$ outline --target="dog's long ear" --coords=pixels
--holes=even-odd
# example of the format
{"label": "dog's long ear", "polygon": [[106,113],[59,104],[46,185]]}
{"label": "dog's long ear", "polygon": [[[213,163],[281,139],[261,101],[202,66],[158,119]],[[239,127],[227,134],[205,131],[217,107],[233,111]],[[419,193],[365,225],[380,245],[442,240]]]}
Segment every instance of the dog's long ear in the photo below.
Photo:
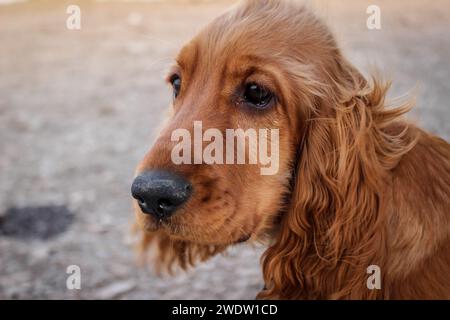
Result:
{"label": "dog's long ear", "polygon": [[292,184],[292,195],[289,210],[282,219],[280,231],[274,243],[265,253],[262,259],[266,290],[260,293],[259,298],[341,298],[362,297],[375,298],[378,290],[366,290],[367,267],[372,264],[380,265],[384,262],[375,253],[383,250],[381,238],[384,234],[379,223],[383,218],[383,202],[381,183],[387,172],[397,164],[401,156],[412,148],[414,141],[408,138],[406,125],[393,125],[398,117],[410,109],[410,105],[406,104],[394,109],[386,109],[385,96],[389,85],[383,85],[374,78],[370,85],[359,72],[342,58],[338,52],[333,66],[327,66],[327,77],[321,81],[321,87],[310,88],[312,93],[323,92],[315,98],[314,106],[300,106],[309,109],[307,117],[304,121],[295,174]]}

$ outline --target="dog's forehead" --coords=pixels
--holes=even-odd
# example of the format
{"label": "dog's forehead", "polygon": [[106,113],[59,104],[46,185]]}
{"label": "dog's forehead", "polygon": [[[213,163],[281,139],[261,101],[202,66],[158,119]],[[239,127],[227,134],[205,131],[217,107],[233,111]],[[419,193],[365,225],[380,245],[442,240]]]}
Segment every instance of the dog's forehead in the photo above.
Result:
{"label": "dog's forehead", "polygon": [[[262,38],[262,34],[255,31],[244,30],[233,33],[217,32],[217,25],[215,29],[210,27],[198,35],[182,48],[176,59],[177,63],[183,71],[192,74],[199,70],[216,73],[227,73],[226,76],[238,77],[242,77],[251,72],[275,61],[275,57],[279,55],[282,50],[274,41],[269,44],[261,45]],[[254,38],[261,37],[261,42]]]}
{"label": "dog's forehead", "polygon": [[247,1],[244,6],[239,6],[214,20],[197,34],[181,51],[177,59],[178,63],[182,66],[192,66],[204,68],[217,72],[219,67],[226,65],[230,67],[257,63],[266,64],[291,57],[299,58],[306,55],[310,59],[328,54],[322,51],[335,46],[333,37],[326,26],[310,11],[303,6],[285,1]]}
{"label": "dog's forehead", "polygon": [[256,47],[252,49],[247,46],[242,48],[233,43],[222,43],[222,46],[212,47],[204,42],[200,41],[192,41],[181,50],[176,60],[178,65],[185,71],[193,73],[194,69],[206,69],[216,73],[226,70],[226,72],[233,76],[243,76],[247,73],[251,73],[252,70],[261,66],[269,64],[273,55],[270,48],[266,48]]}

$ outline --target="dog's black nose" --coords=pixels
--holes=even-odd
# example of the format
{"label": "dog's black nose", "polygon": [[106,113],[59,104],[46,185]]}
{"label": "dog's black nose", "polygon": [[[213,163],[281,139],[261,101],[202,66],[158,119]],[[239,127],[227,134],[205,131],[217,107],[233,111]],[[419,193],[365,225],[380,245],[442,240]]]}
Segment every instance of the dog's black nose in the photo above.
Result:
{"label": "dog's black nose", "polygon": [[192,185],[182,177],[175,174],[164,171],[148,171],[135,178],[131,189],[132,195],[137,201],[142,211],[147,214],[152,214],[158,219],[166,218],[170,216],[184,203],[188,200],[192,192]]}

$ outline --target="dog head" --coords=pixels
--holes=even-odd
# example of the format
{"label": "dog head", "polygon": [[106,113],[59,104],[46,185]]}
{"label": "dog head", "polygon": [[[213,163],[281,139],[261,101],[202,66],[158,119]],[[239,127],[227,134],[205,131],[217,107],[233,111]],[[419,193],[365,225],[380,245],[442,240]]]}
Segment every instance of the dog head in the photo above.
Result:
{"label": "dog head", "polygon": [[[342,205],[343,193],[352,182],[349,177],[360,171],[361,159],[383,151],[370,144],[362,150],[348,146],[364,142],[363,135],[372,120],[365,107],[370,104],[374,112],[383,105],[384,89],[364,91],[368,83],[342,56],[329,29],[303,6],[288,1],[248,0],[214,20],[181,50],[167,80],[173,91],[172,116],[151,149],[138,166],[133,192],[138,223],[144,232],[143,249],[153,242],[159,249],[158,262],[167,265],[178,263],[183,267],[222,251],[228,246],[243,241],[279,237],[268,256],[266,268],[282,270],[282,266],[271,263],[282,249],[287,256],[291,250],[302,251],[298,238],[315,221],[328,225],[333,214],[322,219],[319,213],[336,210],[329,207]],[[238,130],[244,137],[244,147],[236,139],[232,148],[227,136],[228,130]],[[293,212],[313,212],[319,212],[312,220]],[[256,146],[249,143],[256,134]]]}
{"label": "dog head", "polygon": [[[172,116],[151,149],[139,165],[134,186],[135,205],[139,223],[147,232],[161,231],[172,238],[207,245],[228,245],[252,238],[258,238],[271,228],[285,202],[300,140],[301,118],[300,106],[314,103],[308,84],[315,81],[310,75],[319,56],[331,56],[332,38],[322,36],[325,31],[315,18],[300,7],[295,7],[295,12],[288,12],[293,6],[271,1],[248,1],[242,6],[218,18],[203,30],[181,50],[166,80],[173,90]],[[290,19],[279,19],[285,13]]]}

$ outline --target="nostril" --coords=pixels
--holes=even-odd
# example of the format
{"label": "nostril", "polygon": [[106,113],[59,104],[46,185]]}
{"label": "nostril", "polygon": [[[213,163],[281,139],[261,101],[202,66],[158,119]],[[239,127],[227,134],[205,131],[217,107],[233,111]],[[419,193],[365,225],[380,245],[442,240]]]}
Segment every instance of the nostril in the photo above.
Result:
{"label": "nostril", "polygon": [[157,205],[158,209],[165,210],[172,207],[173,206],[173,202],[171,200],[167,199],[160,199],[157,201]]}
{"label": "nostril", "polygon": [[143,200],[144,199],[138,196],[135,197],[135,198],[138,202],[139,204],[144,205],[145,203],[145,201]]}

